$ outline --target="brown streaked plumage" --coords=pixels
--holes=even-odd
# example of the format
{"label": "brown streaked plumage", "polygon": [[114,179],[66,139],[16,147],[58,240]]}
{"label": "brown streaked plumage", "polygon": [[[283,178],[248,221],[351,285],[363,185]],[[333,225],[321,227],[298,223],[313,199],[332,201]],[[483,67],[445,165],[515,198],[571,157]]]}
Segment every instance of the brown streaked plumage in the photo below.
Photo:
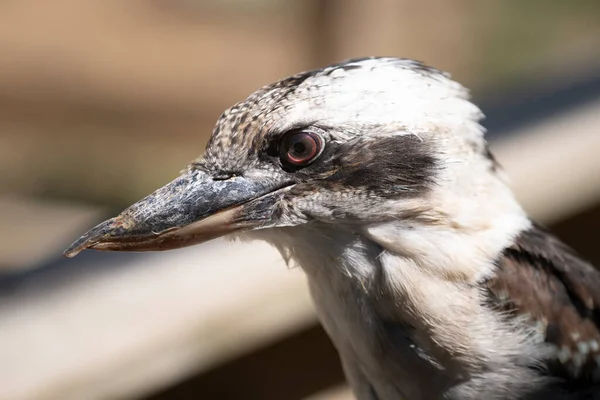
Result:
{"label": "brown streaked plumage", "polygon": [[468,100],[468,92],[447,75],[412,60],[389,58],[368,58],[349,61],[290,77],[262,88],[228,110],[219,119],[203,156],[193,162],[177,179],[85,234],[65,252],[70,257],[87,248],[123,251],[165,250],[190,245],[229,233],[274,244],[287,261],[297,263],[306,273],[319,318],[338,350],[348,381],[359,400],[587,399],[599,397],[598,312],[600,273],[572,253],[564,244],[532,224],[510,190],[484,140],[480,110]]}
{"label": "brown streaked plumage", "polygon": [[545,341],[553,345],[556,357],[549,365],[551,372],[568,379],[585,381],[599,379],[600,343],[600,275],[594,267],[582,259],[571,249],[546,230],[535,224],[531,229],[523,232],[516,238],[515,243],[504,251],[499,259],[495,276],[488,281],[492,302],[510,313],[511,317],[524,318],[544,335]]}

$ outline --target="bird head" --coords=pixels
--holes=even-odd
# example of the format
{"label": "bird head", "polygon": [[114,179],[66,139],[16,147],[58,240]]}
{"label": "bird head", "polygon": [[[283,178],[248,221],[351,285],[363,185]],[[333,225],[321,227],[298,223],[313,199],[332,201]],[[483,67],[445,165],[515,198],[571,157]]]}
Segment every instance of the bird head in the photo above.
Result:
{"label": "bird head", "polygon": [[71,257],[84,249],[135,251],[162,250],[188,246],[230,233],[262,230],[271,228],[305,226],[316,223],[329,224],[346,229],[389,221],[419,220],[426,224],[438,224],[462,210],[468,213],[469,203],[463,200],[483,193],[498,180],[483,137],[483,130],[478,123],[482,112],[468,100],[467,90],[443,73],[412,60],[389,58],[368,58],[348,61],[317,70],[298,74],[262,88],[224,112],[217,122],[204,154],[192,163],[174,180],[128,208],[119,215],[96,226],[74,243],[64,254]]}

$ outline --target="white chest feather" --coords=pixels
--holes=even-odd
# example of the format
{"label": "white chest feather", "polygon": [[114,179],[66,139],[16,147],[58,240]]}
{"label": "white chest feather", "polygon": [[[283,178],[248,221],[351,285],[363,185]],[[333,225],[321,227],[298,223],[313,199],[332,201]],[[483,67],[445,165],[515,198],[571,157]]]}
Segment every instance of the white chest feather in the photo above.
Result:
{"label": "white chest feather", "polygon": [[[535,349],[536,339],[518,327],[505,325],[486,307],[477,281],[492,273],[494,258],[513,236],[504,231],[504,238],[496,232],[481,240],[480,245],[464,244],[463,240],[433,229],[428,234],[397,224],[381,225],[360,233],[321,224],[316,226],[274,229],[265,239],[276,245],[286,257],[291,258],[306,271],[319,318],[340,353],[346,374],[359,399],[431,399],[452,391],[457,382],[476,379],[483,371],[512,365],[514,370],[506,374],[506,381],[515,378],[516,374],[530,373],[526,367],[536,359],[527,355]],[[526,224],[513,222],[511,229],[520,230]],[[427,377],[428,385],[422,385],[423,377]]]}

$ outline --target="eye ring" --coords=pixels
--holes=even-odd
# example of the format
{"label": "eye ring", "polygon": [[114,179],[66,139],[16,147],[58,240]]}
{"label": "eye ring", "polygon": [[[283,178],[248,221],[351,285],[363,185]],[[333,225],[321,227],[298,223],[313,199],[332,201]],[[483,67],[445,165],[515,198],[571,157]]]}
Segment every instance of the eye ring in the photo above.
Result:
{"label": "eye ring", "polygon": [[292,131],[285,134],[281,139],[279,148],[280,158],[283,164],[299,168],[307,166],[316,160],[322,152],[324,147],[324,142],[321,136],[315,132],[304,130],[299,131]]}

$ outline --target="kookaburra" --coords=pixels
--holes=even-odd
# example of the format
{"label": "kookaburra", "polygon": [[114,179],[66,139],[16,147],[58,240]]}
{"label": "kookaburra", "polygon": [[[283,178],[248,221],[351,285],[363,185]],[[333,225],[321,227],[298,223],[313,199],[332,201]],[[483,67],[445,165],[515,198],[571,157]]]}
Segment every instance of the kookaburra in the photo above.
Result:
{"label": "kookaburra", "polygon": [[469,101],[467,91],[443,73],[413,60],[390,58],[353,59],[317,70],[301,73],[262,88],[224,112],[218,120],[204,154],[188,166],[177,179],[86,233],[65,252],[70,257],[87,248],[116,251],[151,251],[184,247],[231,233],[272,243],[288,262],[297,263],[306,273],[319,319],[338,350],[349,384],[359,400],[502,399],[600,399],[600,273],[556,238],[530,220],[516,200],[485,142],[481,111]]}

